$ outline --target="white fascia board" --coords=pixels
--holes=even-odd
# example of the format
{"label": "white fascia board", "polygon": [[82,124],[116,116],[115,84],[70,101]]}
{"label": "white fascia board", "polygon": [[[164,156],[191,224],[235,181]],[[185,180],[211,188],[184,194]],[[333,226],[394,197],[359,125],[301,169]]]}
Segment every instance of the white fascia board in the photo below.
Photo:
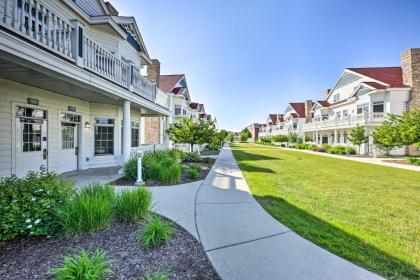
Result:
{"label": "white fascia board", "polygon": [[127,35],[113,19],[109,16],[94,16],[96,17],[91,17],[91,22],[89,22],[93,25],[104,24],[109,24],[112,29],[121,37],[124,39],[127,39]]}
{"label": "white fascia board", "polygon": [[[385,86],[391,86],[388,84],[383,82],[372,78],[368,76],[366,76],[357,72],[352,71],[348,69],[346,69],[347,72],[352,74],[356,75],[370,79],[374,80],[373,81]],[[365,82],[360,82],[363,83]]]}
{"label": "white fascia board", "polygon": [[131,24],[134,26],[136,33],[141,45],[143,48],[147,57],[150,58],[150,57],[143,39],[137,23],[134,17],[115,16],[111,17],[118,23],[123,24]]}

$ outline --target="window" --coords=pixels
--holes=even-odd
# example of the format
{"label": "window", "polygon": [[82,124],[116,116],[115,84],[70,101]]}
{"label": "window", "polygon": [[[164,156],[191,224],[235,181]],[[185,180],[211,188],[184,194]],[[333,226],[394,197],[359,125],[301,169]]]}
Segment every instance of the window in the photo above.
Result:
{"label": "window", "polygon": [[340,143],[341,141],[341,134],[339,133],[337,133],[337,143]]}
{"label": "window", "polygon": [[362,104],[357,106],[357,114],[361,114],[367,112],[369,112],[369,104],[365,103],[367,104]]}
{"label": "window", "polygon": [[347,143],[347,131],[344,131],[343,138],[343,143]]}
{"label": "window", "polygon": [[336,118],[339,119],[341,118],[341,111],[337,111],[339,112],[336,112]]}
{"label": "window", "polygon": [[384,111],[384,101],[376,101],[374,102],[373,103],[373,112],[376,113],[383,113]]}
{"label": "window", "polygon": [[94,147],[95,155],[110,155],[114,154],[114,120],[106,118],[95,118],[94,131]]}
{"label": "window", "polygon": [[75,123],[80,123],[80,116],[78,115],[70,114],[66,113],[62,113],[61,116],[61,118],[62,122]]}
{"label": "window", "polygon": [[348,115],[348,110],[343,110],[343,117],[347,117]]}
{"label": "window", "polygon": [[44,110],[31,108],[23,107],[18,106],[17,108],[16,106],[16,117],[34,118],[41,119],[46,119],[47,117],[47,112]]}
{"label": "window", "polygon": [[297,128],[297,123],[293,123],[293,129],[296,130]]}
{"label": "window", "polygon": [[23,152],[28,152],[41,151],[41,128],[42,124],[24,123],[23,124]]}
{"label": "window", "polygon": [[175,105],[175,115],[181,115],[181,106],[177,105]]}
{"label": "window", "polygon": [[73,126],[62,126],[62,149],[74,149],[74,137],[75,127]]}
{"label": "window", "polygon": [[333,100],[334,102],[338,102],[340,99],[340,94],[338,93],[333,96]]}
{"label": "window", "polygon": [[184,116],[187,115],[187,112],[184,108],[182,111]]}
{"label": "window", "polygon": [[328,120],[329,117],[328,114],[322,114],[322,120]]}
{"label": "window", "polygon": [[[131,122],[131,147],[139,147],[139,122]],[[121,121],[121,149],[122,151],[123,141],[123,121]]]}

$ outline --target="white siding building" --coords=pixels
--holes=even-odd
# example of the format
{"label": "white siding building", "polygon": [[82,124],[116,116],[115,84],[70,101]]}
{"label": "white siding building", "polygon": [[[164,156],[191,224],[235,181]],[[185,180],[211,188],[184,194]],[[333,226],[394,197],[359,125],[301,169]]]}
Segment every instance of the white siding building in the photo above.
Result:
{"label": "white siding building", "polygon": [[90,0],[62,1],[43,0],[31,1],[27,0],[15,1],[0,0],[0,155],[0,177],[12,174],[23,176],[30,170],[38,170],[42,164],[50,171],[64,172],[95,167],[119,165],[126,161],[135,150],[141,148],[141,136],[144,132],[140,124],[143,116],[160,116],[167,120],[171,113],[169,109],[170,96],[157,93],[155,84],[141,76],[140,69],[152,64],[134,18],[130,17],[121,17],[110,13],[103,1]]}

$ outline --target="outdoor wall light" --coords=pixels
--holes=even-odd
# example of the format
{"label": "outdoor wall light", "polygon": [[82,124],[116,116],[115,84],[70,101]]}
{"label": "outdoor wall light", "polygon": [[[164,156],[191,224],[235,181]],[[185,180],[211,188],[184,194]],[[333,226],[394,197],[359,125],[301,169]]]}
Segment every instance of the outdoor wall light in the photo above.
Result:
{"label": "outdoor wall light", "polygon": [[90,129],[91,128],[91,124],[89,122],[85,122],[85,128]]}

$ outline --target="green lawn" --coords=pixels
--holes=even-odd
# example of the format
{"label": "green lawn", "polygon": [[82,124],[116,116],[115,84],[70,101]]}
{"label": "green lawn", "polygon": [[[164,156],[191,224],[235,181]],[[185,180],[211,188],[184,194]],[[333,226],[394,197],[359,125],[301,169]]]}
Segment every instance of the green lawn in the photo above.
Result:
{"label": "green lawn", "polygon": [[295,151],[288,151],[272,147],[249,144],[233,144],[232,149],[235,157],[255,198],[271,215],[300,235],[334,253],[379,274],[392,279],[420,279],[420,172],[411,171],[332,158]]}

